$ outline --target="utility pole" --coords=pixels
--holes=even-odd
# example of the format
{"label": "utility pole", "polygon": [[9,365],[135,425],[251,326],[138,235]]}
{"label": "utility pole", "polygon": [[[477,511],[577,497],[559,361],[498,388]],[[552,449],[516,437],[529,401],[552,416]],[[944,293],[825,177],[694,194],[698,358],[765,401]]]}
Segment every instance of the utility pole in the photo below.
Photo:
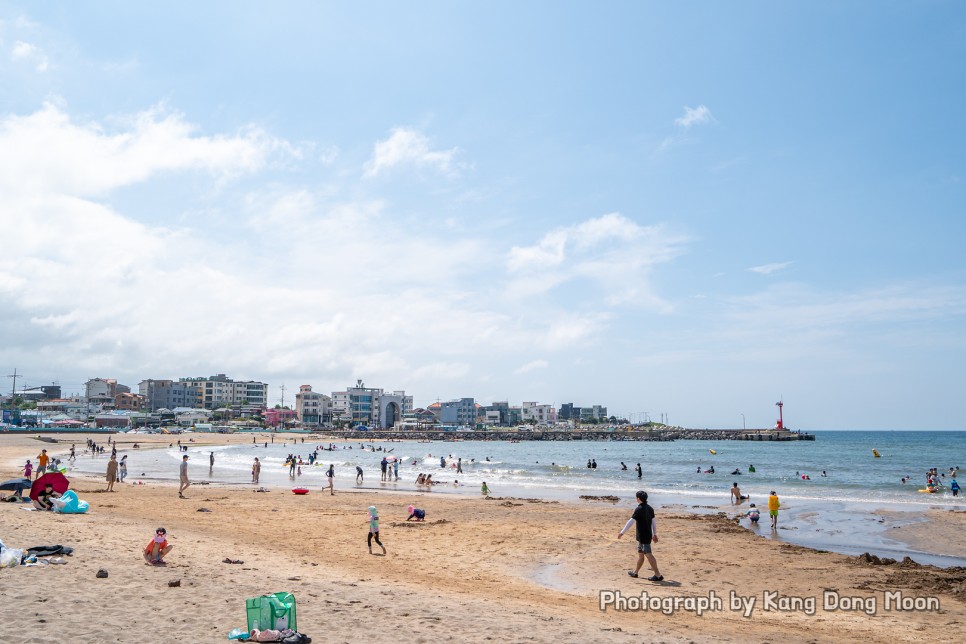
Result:
{"label": "utility pole", "polygon": [[16,396],[15,394],[16,388],[16,382],[18,375],[15,367],[13,375],[5,376],[13,379],[13,383],[10,404],[10,410],[14,409],[15,400]]}

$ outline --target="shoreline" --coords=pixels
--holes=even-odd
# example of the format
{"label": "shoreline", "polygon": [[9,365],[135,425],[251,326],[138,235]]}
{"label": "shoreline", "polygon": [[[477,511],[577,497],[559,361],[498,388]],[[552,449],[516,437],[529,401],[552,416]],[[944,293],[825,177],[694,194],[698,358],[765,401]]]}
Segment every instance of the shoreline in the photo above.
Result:
{"label": "shoreline", "polygon": [[[915,524],[919,520],[914,514],[927,508],[922,501],[905,507],[898,502],[858,502],[842,499],[827,500],[782,494],[783,510],[778,532],[740,521],[741,528],[758,537],[821,551],[830,551],[846,555],[857,555],[866,552],[894,559],[909,555],[918,563],[945,567],[966,566],[966,548],[953,552],[945,550],[951,539],[939,541],[920,537],[916,530],[898,531],[898,526]],[[651,502],[656,508],[695,515],[721,514],[736,522],[735,517],[749,507],[722,502],[721,495],[707,493],[671,494],[650,488]],[[471,485],[456,489],[447,484],[423,489],[405,482],[384,483],[370,478],[368,483],[341,485],[337,476],[336,491],[371,494],[407,495],[416,498],[479,498],[479,494]],[[567,490],[502,484],[494,493],[497,498],[515,501],[535,498],[549,502],[564,502],[580,512],[593,502],[584,496],[600,496],[594,490],[577,488]],[[245,433],[242,443],[237,434],[192,434],[183,442],[192,450],[227,446],[244,447],[249,437],[257,436],[256,446],[272,439],[272,434]],[[138,453],[130,447],[137,443],[144,452],[167,449],[181,439],[179,435],[150,434],[130,436],[122,433],[122,440],[117,442],[120,452]],[[213,489],[253,489],[251,482],[219,480],[201,465],[195,465],[191,475],[193,486]],[[266,481],[259,485],[274,487],[299,486],[321,494],[327,487],[320,473],[308,468],[311,473],[297,479]],[[176,475],[154,473],[143,477],[131,471],[125,486],[137,479],[148,485],[177,485]],[[632,491],[623,490],[610,505],[631,510],[636,504]],[[72,440],[49,443],[32,435],[33,440],[42,444],[63,446],[63,453],[52,451],[52,456],[67,454]],[[95,459],[100,469],[106,468],[107,454],[78,456],[78,460]],[[70,474],[80,480],[98,481],[98,472],[82,471]],[[324,459],[324,455],[349,456],[337,448],[331,452],[322,451],[320,461],[340,459]],[[292,436],[292,447],[297,449],[303,446],[298,440],[305,437]],[[945,515],[937,513],[928,516],[943,522]],[[277,445],[287,449],[290,445],[281,440]],[[372,442],[359,439],[352,443],[365,444]]]}
{"label": "shoreline", "polygon": [[[268,592],[292,591],[298,602],[299,629],[316,639],[355,641],[371,636],[372,628],[397,630],[410,641],[602,641],[613,642],[714,640],[851,641],[857,638],[903,642],[948,638],[949,622],[966,620],[966,589],[956,585],[956,572],[915,565],[873,565],[854,557],[817,551],[757,536],[725,517],[660,510],[658,516],[660,541],[653,547],[667,581],[657,585],[625,575],[636,557],[633,541],[615,539],[630,509],[605,503],[532,502],[520,499],[337,490],[334,496],[315,491],[302,498],[276,486],[262,495],[241,487],[192,486],[181,501],[172,485],[120,486],[116,493],[103,493],[104,477],[76,477],[75,490],[93,506],[85,516],[22,511],[14,504],[0,504],[1,539],[10,547],[59,542],[76,548],[67,565],[0,570],[0,597],[18,604],[7,628],[47,640],[103,641],[105,633],[140,633],[121,642],[163,632],[170,641],[221,642],[232,628],[245,625],[244,599]],[[699,615],[682,607],[669,612],[599,610],[602,591],[638,597],[643,590],[664,602],[723,596],[725,604]],[[157,525],[164,525],[174,546],[167,568],[145,566],[139,552]],[[895,591],[914,597],[938,597],[942,611],[885,611],[885,593]],[[378,506],[388,557],[366,554],[366,506]],[[876,612],[823,609],[823,588],[877,602]],[[773,592],[785,597],[818,598],[818,611],[765,609],[764,600]],[[0,440],[0,463],[4,464],[39,447],[33,439],[15,445]],[[727,604],[731,592],[757,601],[749,618]],[[412,502],[428,511],[425,524],[405,523],[406,506]],[[72,588],[72,602],[46,603],[51,588]],[[110,571],[107,580],[93,575],[102,566]],[[242,566],[222,563],[225,558],[243,560]]]}

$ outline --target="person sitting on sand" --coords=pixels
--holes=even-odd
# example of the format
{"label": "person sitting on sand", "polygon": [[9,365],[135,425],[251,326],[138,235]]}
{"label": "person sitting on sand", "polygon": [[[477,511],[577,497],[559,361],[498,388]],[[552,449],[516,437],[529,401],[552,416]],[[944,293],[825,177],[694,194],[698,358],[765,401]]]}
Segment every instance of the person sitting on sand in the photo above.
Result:
{"label": "person sitting on sand", "polygon": [[416,508],[412,505],[408,506],[409,516],[406,521],[409,521],[415,519],[415,521],[420,522],[425,521],[425,510]]}
{"label": "person sitting on sand", "polygon": [[160,526],[156,531],[154,538],[148,543],[144,551],[143,556],[148,563],[154,565],[164,565],[163,557],[171,551],[173,546],[168,544],[166,540],[166,529]]}
{"label": "person sitting on sand", "polygon": [[731,490],[731,499],[733,503],[740,504],[742,501],[750,499],[748,496],[743,496],[738,485],[735,481]]}
{"label": "person sitting on sand", "polygon": [[491,493],[485,481],[483,481],[482,484],[481,488],[481,492],[483,496],[487,496]]}
{"label": "person sitting on sand", "polygon": [[44,510],[53,511],[53,503],[51,502],[51,498],[57,498],[61,496],[61,494],[54,491],[52,485],[48,483],[43,490],[39,493],[37,498],[33,503],[34,507],[39,510]]}

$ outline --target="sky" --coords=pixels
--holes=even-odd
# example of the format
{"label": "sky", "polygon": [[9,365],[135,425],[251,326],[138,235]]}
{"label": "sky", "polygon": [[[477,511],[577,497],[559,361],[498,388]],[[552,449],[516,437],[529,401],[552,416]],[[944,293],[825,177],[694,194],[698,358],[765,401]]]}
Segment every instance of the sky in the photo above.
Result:
{"label": "sky", "polygon": [[81,392],[88,377],[115,378],[136,390],[140,380],[214,375],[268,382],[270,398],[292,404],[299,384],[330,393],[356,383],[408,392],[419,406],[460,397],[490,401],[601,404],[613,415],[693,427],[771,427],[783,399],[786,426],[803,429],[966,429],[961,404],[966,366],[966,5],[955,0],[822,2],[373,2],[365,4],[323,2],[13,3],[0,0],[0,375],[21,374],[28,387],[58,382],[66,394]]}

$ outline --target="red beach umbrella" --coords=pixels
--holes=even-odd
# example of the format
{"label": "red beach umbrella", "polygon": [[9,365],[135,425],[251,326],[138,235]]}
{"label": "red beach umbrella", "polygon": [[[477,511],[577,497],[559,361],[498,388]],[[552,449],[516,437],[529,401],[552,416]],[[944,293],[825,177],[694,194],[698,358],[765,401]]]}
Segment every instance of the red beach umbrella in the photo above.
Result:
{"label": "red beach umbrella", "polygon": [[34,481],[31,486],[30,497],[33,500],[37,500],[39,493],[43,491],[47,484],[51,484],[55,492],[62,494],[69,489],[69,481],[61,472],[51,472],[43,475]]}

